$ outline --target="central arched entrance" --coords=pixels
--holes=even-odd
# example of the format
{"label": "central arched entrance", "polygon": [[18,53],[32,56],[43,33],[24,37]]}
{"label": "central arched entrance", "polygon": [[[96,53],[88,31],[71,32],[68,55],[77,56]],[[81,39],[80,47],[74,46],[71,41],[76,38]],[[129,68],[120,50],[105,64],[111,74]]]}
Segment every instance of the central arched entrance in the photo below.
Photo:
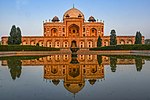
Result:
{"label": "central arched entrance", "polygon": [[69,35],[70,36],[74,37],[79,36],[79,26],[75,24],[73,24],[69,26],[69,33],[68,31]]}
{"label": "central arched entrance", "polygon": [[73,48],[77,47],[77,44],[75,40],[74,39],[71,43],[71,47]]}
{"label": "central arched entrance", "polygon": [[73,52],[71,53],[76,53],[79,49],[77,46],[77,44],[75,40],[74,39],[71,43],[71,45],[70,50]]}

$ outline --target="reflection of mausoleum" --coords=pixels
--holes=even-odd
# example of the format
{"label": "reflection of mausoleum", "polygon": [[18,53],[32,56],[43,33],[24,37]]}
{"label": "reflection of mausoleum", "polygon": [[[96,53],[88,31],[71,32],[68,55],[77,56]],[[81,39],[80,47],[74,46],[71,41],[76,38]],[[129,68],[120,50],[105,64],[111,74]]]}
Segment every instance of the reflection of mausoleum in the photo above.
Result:
{"label": "reflection of mausoleum", "polygon": [[[99,65],[96,59],[97,58],[93,58],[90,56],[92,58],[84,59],[84,61],[80,62],[81,61],[80,56],[78,60],[77,58],[77,54],[73,55],[71,55],[72,57],[69,62],[71,62],[70,63],[62,65],[48,65],[44,66],[44,78],[48,80],[50,80],[56,85],[58,85],[60,80],[63,80],[64,87],[70,92],[76,94],[74,93],[78,93],[85,85],[85,80],[87,79],[91,85],[94,85],[97,80],[99,79],[103,79],[104,77],[104,66],[101,64]],[[91,62],[92,64],[88,63]]]}
{"label": "reflection of mausoleum", "polygon": [[[40,59],[26,60],[22,60],[21,63],[22,61],[22,66],[26,66],[30,65],[34,66],[43,65],[59,65],[61,68],[63,65],[67,65],[69,64],[71,60],[71,55],[69,54],[70,55],[65,54],[67,55],[51,55],[44,57],[38,58]],[[78,58],[77,58],[80,64],[81,66],[81,64],[84,65],[89,65],[98,64],[97,57],[97,55],[78,55]],[[121,64],[119,65],[123,64],[124,65],[135,64],[135,60],[131,58],[132,59],[117,59],[117,64]],[[109,65],[110,63],[110,58],[106,56],[102,56],[102,65]],[[7,65],[7,61],[5,60],[3,60],[2,63],[2,65],[5,65],[3,66]]]}
{"label": "reflection of mausoleum", "polygon": [[[87,81],[92,85],[94,85],[99,79],[103,79],[104,77],[104,65],[109,65],[110,63],[110,58],[105,56],[89,55],[78,55],[77,58],[76,58],[79,63],[73,63],[75,64],[70,63],[72,59],[71,55],[49,55],[49,56],[31,60],[22,60],[21,62],[22,66],[39,66],[44,65],[44,79],[49,80],[55,85],[58,85],[60,81],[64,80],[63,81],[64,87],[69,91],[72,93],[78,93],[85,85],[85,80],[89,80]],[[121,64],[126,65],[135,64],[135,59],[117,59],[116,62],[116,64]],[[8,61],[7,60],[3,60],[2,63],[3,66],[8,65]],[[98,61],[99,60],[101,61]]]}
{"label": "reflection of mausoleum", "polygon": [[54,83],[52,84],[58,85],[59,81],[62,79],[64,83],[64,87],[69,91],[72,93],[76,93],[78,92],[84,87],[85,83],[85,79],[86,79],[91,83],[89,84],[94,85],[95,82],[99,79],[103,79],[104,77],[104,66],[102,65],[99,66],[98,64],[92,65],[69,64],[67,65],[61,65],[64,67],[62,67],[55,65],[50,65],[44,66],[44,78],[48,80],[50,80]]}
{"label": "reflection of mausoleum", "polygon": [[[71,46],[71,42],[74,41],[76,41],[77,45],[77,47],[82,48],[86,48],[97,47],[97,40],[99,35],[102,39],[102,45],[104,46],[108,46],[110,43],[110,36],[104,36],[104,23],[105,22],[96,20],[93,16],[89,17],[88,21],[85,21],[85,18],[83,13],[79,10],[75,8],[72,8],[70,9],[64,13],[63,17],[63,21],[60,21],[58,17],[56,16],[50,21],[45,21],[43,24],[44,29],[43,36],[23,36],[22,39],[22,45],[34,45],[38,44],[41,46],[49,47],[53,47],[60,48],[58,47],[64,48],[68,48]],[[117,44],[134,44],[135,40],[135,37],[133,36],[117,36]],[[2,43],[3,45],[7,45],[8,37],[2,37]],[[142,43],[144,43],[144,36],[142,39]]]}

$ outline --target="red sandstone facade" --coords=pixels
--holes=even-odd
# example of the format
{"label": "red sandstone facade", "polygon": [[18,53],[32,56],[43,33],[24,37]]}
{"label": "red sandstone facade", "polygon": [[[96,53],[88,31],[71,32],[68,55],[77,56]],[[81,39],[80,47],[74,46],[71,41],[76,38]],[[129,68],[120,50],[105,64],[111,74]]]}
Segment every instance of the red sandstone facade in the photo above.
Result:
{"label": "red sandstone facade", "polygon": [[[22,45],[36,45],[37,43],[41,46],[50,47],[63,48],[67,48],[71,47],[71,45],[72,41],[76,41],[77,47],[82,48],[86,48],[97,47],[97,40],[99,35],[102,39],[102,46],[108,46],[110,43],[110,37],[108,36],[104,36],[104,22],[100,21],[100,22],[95,20],[95,19],[92,15],[89,19],[87,23],[87,21],[85,21],[84,14],[79,10],[75,8],[71,8],[70,10],[66,11],[64,15],[63,16],[63,20],[61,23],[56,15],[52,20],[52,21],[47,22],[47,21],[43,23],[44,29],[43,36],[23,36],[22,39]],[[134,44],[135,40],[135,37],[133,36],[117,36],[117,44]],[[8,37],[2,37],[2,45],[7,45]],[[144,45],[144,37],[142,37],[142,42]]]}

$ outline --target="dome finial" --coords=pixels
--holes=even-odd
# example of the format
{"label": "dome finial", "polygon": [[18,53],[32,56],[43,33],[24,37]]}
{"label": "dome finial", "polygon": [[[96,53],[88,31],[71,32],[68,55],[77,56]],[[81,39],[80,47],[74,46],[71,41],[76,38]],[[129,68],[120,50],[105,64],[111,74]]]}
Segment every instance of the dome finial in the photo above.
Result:
{"label": "dome finial", "polygon": [[74,5],[73,3],[73,7],[74,9]]}

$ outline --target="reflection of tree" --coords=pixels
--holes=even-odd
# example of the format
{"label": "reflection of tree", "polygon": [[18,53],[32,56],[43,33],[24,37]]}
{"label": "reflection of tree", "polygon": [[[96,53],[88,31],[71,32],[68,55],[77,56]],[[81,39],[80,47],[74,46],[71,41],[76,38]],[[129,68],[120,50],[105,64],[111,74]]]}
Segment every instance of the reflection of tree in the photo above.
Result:
{"label": "reflection of tree", "polygon": [[116,69],[117,65],[116,67],[117,62],[117,58],[115,57],[110,57],[110,63],[111,71],[114,72],[116,71]]}
{"label": "reflection of tree", "polygon": [[102,56],[101,55],[97,55],[97,60],[99,65],[103,64],[102,63]]}
{"label": "reflection of tree", "polygon": [[10,68],[10,73],[13,80],[17,79],[15,78],[18,77],[19,78],[21,74],[21,72],[22,66],[21,68],[22,62],[20,60],[16,59],[8,59],[7,61],[8,65],[9,70]]}
{"label": "reflection of tree", "polygon": [[136,58],[135,61],[135,63],[137,71],[139,71],[139,73],[142,69],[142,58]]}

